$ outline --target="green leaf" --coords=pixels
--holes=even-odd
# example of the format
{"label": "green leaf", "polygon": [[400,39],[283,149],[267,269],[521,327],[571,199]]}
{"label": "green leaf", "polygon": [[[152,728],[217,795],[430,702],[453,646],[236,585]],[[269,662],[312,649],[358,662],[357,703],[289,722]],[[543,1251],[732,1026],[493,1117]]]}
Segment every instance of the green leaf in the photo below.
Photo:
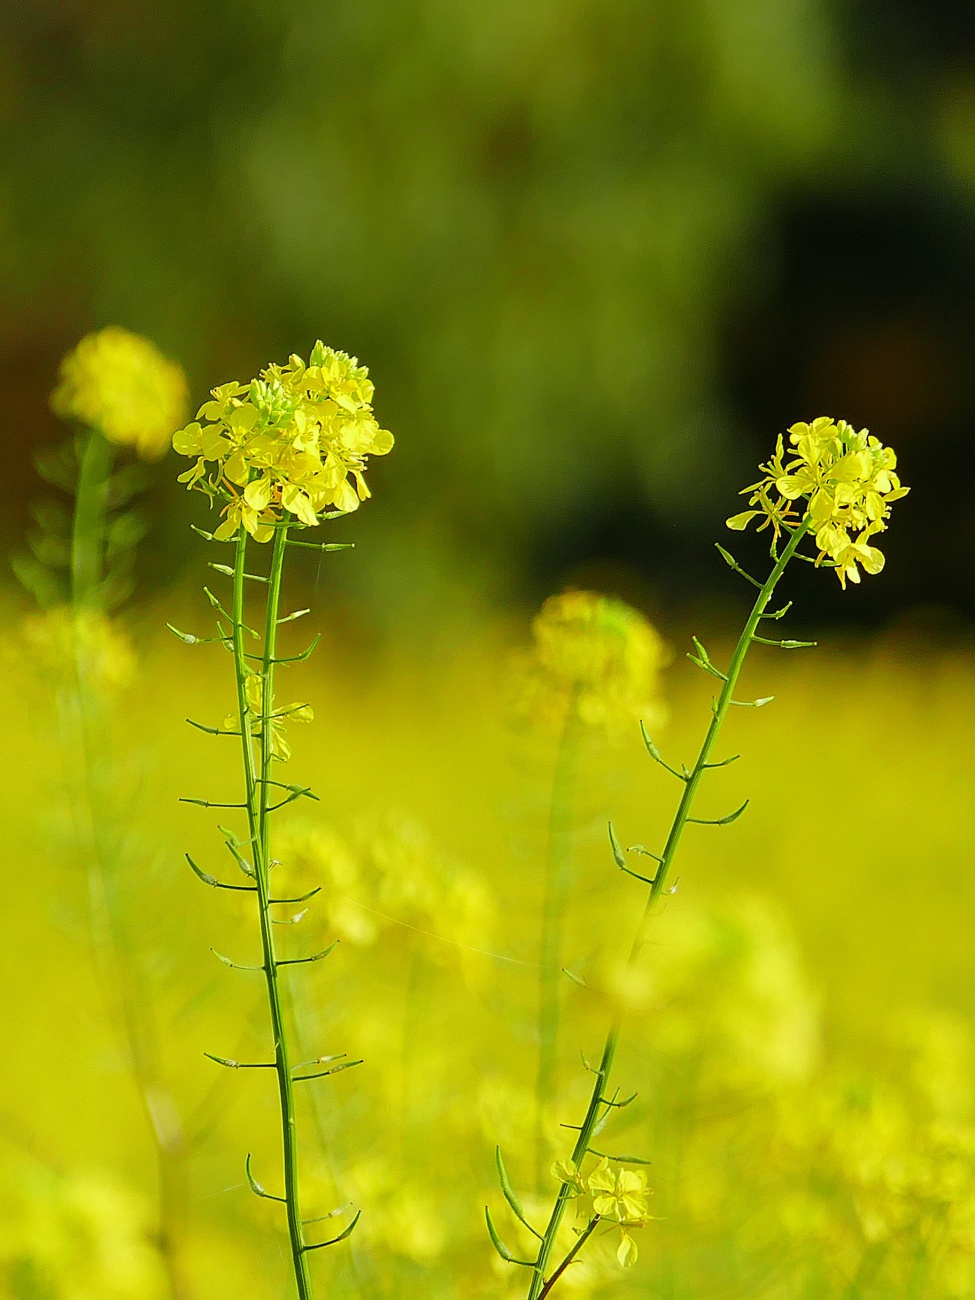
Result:
{"label": "green leaf", "polygon": [[616,864],[626,871],[627,867],[625,856],[616,836],[612,822],[608,822],[608,828],[611,847]]}
{"label": "green leaf", "polygon": [[485,1217],[488,1230],[492,1243],[500,1257],[507,1262],[526,1267],[535,1267],[535,1261],[527,1261],[516,1258],[498,1235],[493,1223],[488,1206],[485,1208]]}

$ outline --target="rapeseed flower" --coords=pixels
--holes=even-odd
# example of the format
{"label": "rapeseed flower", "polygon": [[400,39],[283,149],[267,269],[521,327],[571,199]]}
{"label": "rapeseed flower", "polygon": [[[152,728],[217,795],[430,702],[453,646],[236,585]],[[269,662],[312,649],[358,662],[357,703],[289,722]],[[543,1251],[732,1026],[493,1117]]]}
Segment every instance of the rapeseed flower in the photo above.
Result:
{"label": "rapeseed flower", "polygon": [[612,1171],[607,1158],[603,1158],[587,1179],[588,1187],[593,1196],[593,1211],[602,1218],[615,1219],[620,1228],[621,1236],[617,1251],[618,1262],[624,1267],[631,1267],[638,1258],[637,1245],[627,1229],[645,1225],[648,1215],[646,1176],[641,1172],[623,1169]]}
{"label": "rapeseed flower", "polygon": [[370,495],[364,476],[367,455],[386,455],[393,447],[393,435],[379,427],[372,411],[373,384],[357,360],[317,342],[307,364],[294,354],[284,366],[272,364],[248,385],[233,382],[216,387],[193,421],[172,437],[176,452],[195,459],[195,464],[178,479],[225,501],[223,521],[213,534],[220,540],[230,540],[242,527],[259,542],[269,541],[277,524],[289,516],[306,526],[316,526],[323,512],[349,513]]}
{"label": "rapeseed flower", "polygon": [[670,652],[654,627],[637,611],[621,601],[587,591],[569,590],[547,599],[532,624],[533,646],[515,661],[519,692],[518,710],[540,724],[564,725],[570,717],[590,729],[613,732],[640,718],[652,724],[661,722],[664,712],[659,689],[659,672],[670,660]]}
{"label": "rapeseed flower", "polygon": [[113,325],[86,336],[64,359],[60,368],[60,382],[50,398],[53,412],[63,419],[73,419],[99,431],[110,443],[133,447],[143,460],[155,460],[163,455],[173,434],[187,416],[188,386],[181,366],[164,356],[150,340]]}
{"label": "rapeseed flower", "polygon": [[[314,711],[308,703],[294,702],[284,707],[273,707],[267,719],[271,753],[278,761],[285,762],[291,757],[291,748],[284,734],[285,721],[311,722],[314,718]],[[245,687],[249,711],[251,733],[256,739],[262,736],[265,720],[262,713],[263,705],[263,678],[261,674],[253,673],[246,678]],[[227,716],[224,722],[224,730],[233,731],[238,727],[237,714]]]}
{"label": "rapeseed flower", "polygon": [[[846,422],[820,416],[810,423],[800,422],[788,428],[791,450],[787,452],[780,434],[773,457],[762,467],[763,479],[743,490],[751,508],[727,519],[727,526],[742,531],[754,518],[762,518],[759,528],[771,527],[776,538],[782,529],[793,529],[806,519],[818,547],[817,565],[823,563],[835,569],[841,585],[860,581],[860,569],[876,575],[884,566],[884,556],[871,540],[886,528],[891,504],[907,494],[896,473],[897,455],[864,428],[858,432]],[[808,503],[804,515],[792,504],[803,499]]]}

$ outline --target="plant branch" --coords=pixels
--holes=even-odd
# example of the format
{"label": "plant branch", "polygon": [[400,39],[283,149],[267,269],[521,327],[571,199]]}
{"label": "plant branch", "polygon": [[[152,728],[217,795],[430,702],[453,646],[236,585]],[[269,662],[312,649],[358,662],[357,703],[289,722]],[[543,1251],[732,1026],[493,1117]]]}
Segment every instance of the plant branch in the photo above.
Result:
{"label": "plant branch", "polygon": [[[284,1166],[285,1202],[292,1259],[299,1300],[313,1300],[313,1291],[303,1236],[299,1196],[296,1118],[293,1079],[279,979],[270,904],[270,811],[268,800],[272,782],[271,771],[272,761],[270,728],[262,724],[260,732],[259,761],[255,754],[251,711],[246,692],[247,668],[244,646],[244,590],[247,535],[242,529],[238,536],[233,579],[233,637],[238,706],[249,835],[254,849],[254,880],[256,885],[263,958],[278,1087]],[[287,543],[287,528],[276,529],[267,588],[265,632],[262,660],[262,689],[261,716],[270,717],[273,705],[273,680],[283,567]]]}
{"label": "plant branch", "polygon": [[[713,704],[711,720],[696,761],[686,780],[629,954],[628,965],[632,967],[643,948],[654,907],[663,890],[685,828],[689,821],[696,794],[729,708],[734,703],[733,694],[757,629],[780,579],[809,526],[805,519],[790,535],[788,542],[760,589],[736,646],[718,698]],[[587,1109],[571,1158],[577,1167],[581,1167],[603,1107],[607,1105],[605,1093],[619,1041],[620,1022],[618,1014],[609,1028]],[[572,1192],[571,1184],[563,1183],[560,1188],[534,1266],[527,1300],[539,1300],[551,1290],[544,1278],[554,1243]]]}

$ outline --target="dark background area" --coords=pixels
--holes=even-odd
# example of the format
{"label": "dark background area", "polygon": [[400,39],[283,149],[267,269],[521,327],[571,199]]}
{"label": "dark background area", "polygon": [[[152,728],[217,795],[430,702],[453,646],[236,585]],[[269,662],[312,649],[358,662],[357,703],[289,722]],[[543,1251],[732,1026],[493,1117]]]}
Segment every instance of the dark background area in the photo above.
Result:
{"label": "dark background area", "polygon": [[[373,471],[376,500],[350,525],[362,545],[354,585],[364,605],[419,614],[465,587],[505,603],[535,602],[566,580],[596,582],[675,613],[728,593],[728,574],[709,548],[783,427],[825,412],[866,426],[895,448],[912,495],[896,509],[884,579],[851,593],[802,573],[796,585],[806,620],[878,627],[906,620],[967,621],[975,615],[973,474],[975,270],[975,10],[959,1],[855,0],[542,0],[486,7],[471,0],[361,0],[356,4],[238,0],[36,0],[3,9],[0,31],[0,331],[5,547],[18,546],[36,488],[31,453],[64,435],[45,405],[61,357],[85,331],[113,322],[148,334],[186,366],[196,395],[322,338],[371,366],[380,416],[398,437],[396,453]],[[185,526],[195,507],[173,484],[171,459],[157,470],[149,580],[176,581],[192,553]],[[743,538],[738,552],[760,564],[760,546]]]}

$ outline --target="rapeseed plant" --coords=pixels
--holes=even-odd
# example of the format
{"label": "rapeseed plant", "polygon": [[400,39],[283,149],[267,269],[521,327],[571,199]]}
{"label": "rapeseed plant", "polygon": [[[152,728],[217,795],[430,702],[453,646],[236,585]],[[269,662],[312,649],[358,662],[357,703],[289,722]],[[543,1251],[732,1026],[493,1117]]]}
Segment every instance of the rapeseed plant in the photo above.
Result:
{"label": "rapeseed plant", "polygon": [[[964,652],[909,664],[882,648],[785,662],[772,689],[787,696],[785,720],[754,714],[762,797],[714,863],[683,837],[702,881],[732,874],[787,900],[786,913],[760,894],[672,898],[672,871],[637,958],[619,952],[620,910],[633,877],[595,881],[585,819],[611,769],[631,820],[627,750],[603,744],[641,715],[652,745],[663,714],[658,687],[634,691],[618,713],[596,697],[574,740],[587,765],[569,787],[572,878],[558,962],[570,971],[558,1005],[584,1043],[606,1019],[626,1026],[613,1068],[640,1081],[634,1101],[604,1086],[600,1121],[613,1121],[576,1164],[570,1150],[549,1152],[569,1200],[554,1239],[543,1284],[572,1296],[665,1294],[677,1300],[721,1292],[763,1300],[915,1297],[954,1300],[972,1292],[973,1040],[969,1018],[918,1014],[875,1027],[907,985],[923,1004],[964,959],[967,934],[946,912],[943,890],[922,891],[916,860],[965,898],[966,827],[959,812],[923,829],[916,806],[961,795],[971,777],[972,668]],[[314,1120],[323,1154],[302,1148],[302,1211],[327,1239],[349,1223],[351,1199],[365,1214],[347,1249],[318,1253],[329,1295],[374,1299],[523,1296],[523,1273],[490,1251],[477,1210],[496,1143],[519,1176],[536,1162],[539,876],[506,854],[496,809],[511,797],[500,762],[506,743],[491,689],[502,673],[494,624],[469,647],[430,664],[389,658],[378,675],[332,644],[324,681],[309,675],[265,716],[262,674],[245,675],[248,726],[217,709],[212,730],[270,750],[279,780],[286,744],[309,699],[320,716],[354,697],[357,726],[345,729],[342,765],[319,749],[303,749],[318,789],[326,781],[325,818],[312,820],[304,793],[283,814],[271,848],[275,899],[322,891],[272,920],[313,912],[277,936],[308,936],[312,952],[342,939],[342,969],[309,963],[292,988],[279,987],[292,1058],[317,1058],[333,1039],[348,1052],[320,1069],[365,1057],[377,1064],[347,1096],[309,1084],[298,1127]],[[11,773],[12,829],[23,867],[9,883],[36,941],[30,975],[5,953],[12,1033],[33,1040],[40,1069],[33,1101],[50,1141],[72,1167],[30,1165],[38,1135],[16,1133],[24,1076],[18,1055],[0,1099],[5,1227],[0,1236],[0,1288],[18,1300],[146,1299],[171,1292],[148,1199],[133,1189],[143,1159],[137,1125],[90,1022],[57,1009],[83,1005],[83,981],[73,1005],[52,973],[72,959],[68,939],[37,905],[38,891],[57,894],[57,861],[19,829],[18,772]],[[24,636],[51,685],[71,690],[75,649],[106,714],[124,697],[133,728],[169,745],[161,719],[188,690],[208,705],[220,696],[219,664],[203,657],[177,678],[177,648],[154,650],[157,691],[122,694],[139,665],[117,619],[105,608],[80,621],[56,603],[50,615],[32,615]],[[219,1297],[280,1287],[263,1214],[282,1205],[233,1195],[237,1116],[211,1099],[207,1147],[194,1147],[194,1222],[188,1253],[196,1293]],[[181,1115],[199,1080],[186,1039],[238,1058],[238,1069],[271,1059],[211,1037],[227,1019],[205,975],[187,977],[203,920],[184,905],[170,956],[184,954],[178,1039],[183,1068],[166,1063]],[[519,694],[520,713],[547,742],[547,773],[565,727],[567,692],[547,651],[545,675]],[[825,791],[815,764],[840,727],[866,738],[829,792],[833,828],[821,814]],[[38,738],[23,720],[22,673],[14,666],[4,688],[10,732],[29,767]],[[587,1111],[582,1084],[557,1065],[548,1114],[559,1120]],[[668,686],[671,743],[685,743],[692,690],[676,669]],[[227,934],[253,933],[254,877],[224,898],[242,905]],[[555,637],[589,627],[589,596],[546,623]],[[539,1237],[519,1219],[504,1235],[516,1259],[537,1258]],[[541,1230],[554,1208],[545,1193],[516,1194],[524,1219]],[[197,759],[175,745],[158,774],[164,790]],[[228,774],[224,738],[200,775]],[[863,925],[868,885],[883,914],[874,932]],[[153,825],[160,846],[177,834],[168,813]],[[226,837],[252,867],[246,828]],[[889,930],[907,935],[896,966],[889,961]],[[614,843],[629,869],[651,859]],[[694,661],[717,669],[716,658],[696,647]],[[411,813],[389,812],[389,790]]]}
{"label": "rapeseed plant", "polygon": [[164,357],[149,340],[112,326],[85,337],[61,364],[60,383],[50,398],[53,411],[80,426],[68,443],[38,459],[39,472],[72,501],[68,509],[60,498],[34,507],[37,530],[30,535],[31,557],[15,557],[14,570],[43,607],[24,622],[25,645],[48,679],[56,706],[68,845],[87,871],[90,934],[102,971],[103,989],[116,1017],[156,1151],[160,1206],[156,1241],[173,1299],[188,1295],[181,1254],[185,1192],[185,1141],[182,1124],[161,1069],[144,965],[135,932],[122,904],[139,856],[133,845],[118,779],[119,755],[109,736],[109,718],[118,695],[134,679],[137,661],[127,635],[112,613],[130,591],[133,553],[146,528],[135,510],[125,508],[147,481],[138,461],[115,469],[116,448],[130,448],[142,460],[158,460],[186,412],[186,381],[178,364]]}
{"label": "rapeseed plant", "polygon": [[[242,1062],[211,1054],[210,1059],[229,1069],[272,1070],[277,1082],[284,1170],[284,1196],[266,1191],[252,1171],[249,1153],[244,1164],[247,1180],[255,1196],[284,1204],[298,1300],[312,1300],[309,1253],[347,1239],[356,1226],[359,1211],[342,1231],[324,1241],[308,1242],[304,1228],[313,1221],[301,1216],[295,1085],[332,1076],[360,1062],[334,1052],[294,1064],[281,970],[326,959],[339,940],[312,954],[280,958],[274,926],[300,924],[308,909],[283,917],[274,915],[274,908],[306,904],[322,890],[320,884],[297,894],[277,895],[270,878],[277,861],[272,855],[271,816],[301,798],[317,799],[309,787],[280,781],[275,774],[291,754],[283,729],[291,721],[311,721],[314,713],[306,702],[279,706],[275,702],[276,668],[308,659],[319,638],[297,655],[281,657],[277,647],[278,627],[310,612],[306,608],[282,617],[279,610],[288,547],[334,551],[348,548],[342,544],[312,543],[288,536],[292,528],[303,530],[350,511],[370,495],[364,477],[367,454],[384,454],[392,448],[392,435],[380,429],[372,413],[373,386],[357,360],[316,343],[308,363],[293,355],[285,366],[271,365],[247,385],[232,382],[214,389],[195,420],[173,436],[174,449],[196,461],[179,479],[221,505],[222,520],[207,539],[235,542],[235,566],[210,566],[232,579],[232,610],[204,588],[218,615],[215,641],[233,653],[237,712],[223,728],[195,723],[205,733],[240,736],[244,783],[244,800],[228,803],[193,798],[184,801],[206,807],[241,809],[247,818],[244,836],[221,828],[226,847],[249,883],[237,885],[221,882],[188,859],[196,875],[211,887],[256,895],[262,959],[250,967],[216,954],[230,968],[264,973],[273,1046],[272,1061]],[[264,588],[263,637],[246,623],[245,583]],[[247,571],[247,539],[273,544],[268,575]],[[201,638],[172,629],[183,641],[195,645]],[[248,637],[263,643],[258,654],[247,651]],[[326,1220],[344,1212],[339,1206]]]}
{"label": "rapeseed plant", "polygon": [[[711,755],[730,706],[757,707],[770,703],[771,697],[739,702],[733,695],[749,649],[754,642],[795,650],[811,643],[763,638],[757,631],[763,619],[779,620],[791,605],[770,613],[767,608],[790,561],[796,556],[835,568],[844,588],[847,578],[859,582],[859,564],[868,572],[879,573],[884,559],[868,539],[885,528],[892,503],[907,493],[894,475],[895,454],[863,430],[857,435],[848,424],[823,417],[810,424],[793,425],[789,434],[797,453],[786,465],[781,437],[760,482],[747,490],[753,509],[731,518],[728,526],[740,530],[755,518],[771,530],[772,569],[764,582],[751,577],[724,548],[717,547],[729,565],[759,591],[725,672],[717,667],[696,637],[691,661],[723,684],[712,702],[710,723],[693,767],[674,768],[665,761],[646,728],[642,728],[648,754],[684,786],[661,855],[639,846],[629,850],[657,863],[650,877],[632,869],[611,825],[608,832],[617,867],[650,887],[626,963],[626,972],[636,967],[647,943],[650,922],[667,884],[671,868],[687,824],[727,826],[743,814],[748,801],[724,817],[702,818],[691,815],[704,773],[733,762],[735,757],[713,761]],[[619,1262],[625,1266],[635,1262],[638,1250],[629,1230],[647,1223],[644,1183],[635,1172],[622,1168],[614,1179],[601,1162],[611,1160],[623,1166],[634,1163],[634,1157],[593,1152],[592,1140],[616,1111],[632,1103],[636,1095],[621,1100],[618,1088],[610,1093],[610,1080],[621,1034],[623,1006],[617,1006],[597,1066],[585,1066],[595,1076],[588,1103],[570,1157],[555,1162],[552,1172],[560,1187],[543,1231],[533,1227],[511,1185],[499,1149],[498,1170],[502,1192],[514,1216],[539,1242],[533,1258],[520,1259],[503,1243],[486,1209],[487,1228],[498,1254],[508,1262],[531,1270],[527,1300],[544,1300],[574,1262],[583,1245],[604,1220],[615,1220],[620,1229]],[[583,1228],[552,1271],[548,1272],[568,1206],[585,1186],[594,1196]],[[814,536],[818,555],[806,557],[799,547],[808,534]],[[595,1153],[601,1158],[595,1175],[584,1173],[584,1163]]]}

